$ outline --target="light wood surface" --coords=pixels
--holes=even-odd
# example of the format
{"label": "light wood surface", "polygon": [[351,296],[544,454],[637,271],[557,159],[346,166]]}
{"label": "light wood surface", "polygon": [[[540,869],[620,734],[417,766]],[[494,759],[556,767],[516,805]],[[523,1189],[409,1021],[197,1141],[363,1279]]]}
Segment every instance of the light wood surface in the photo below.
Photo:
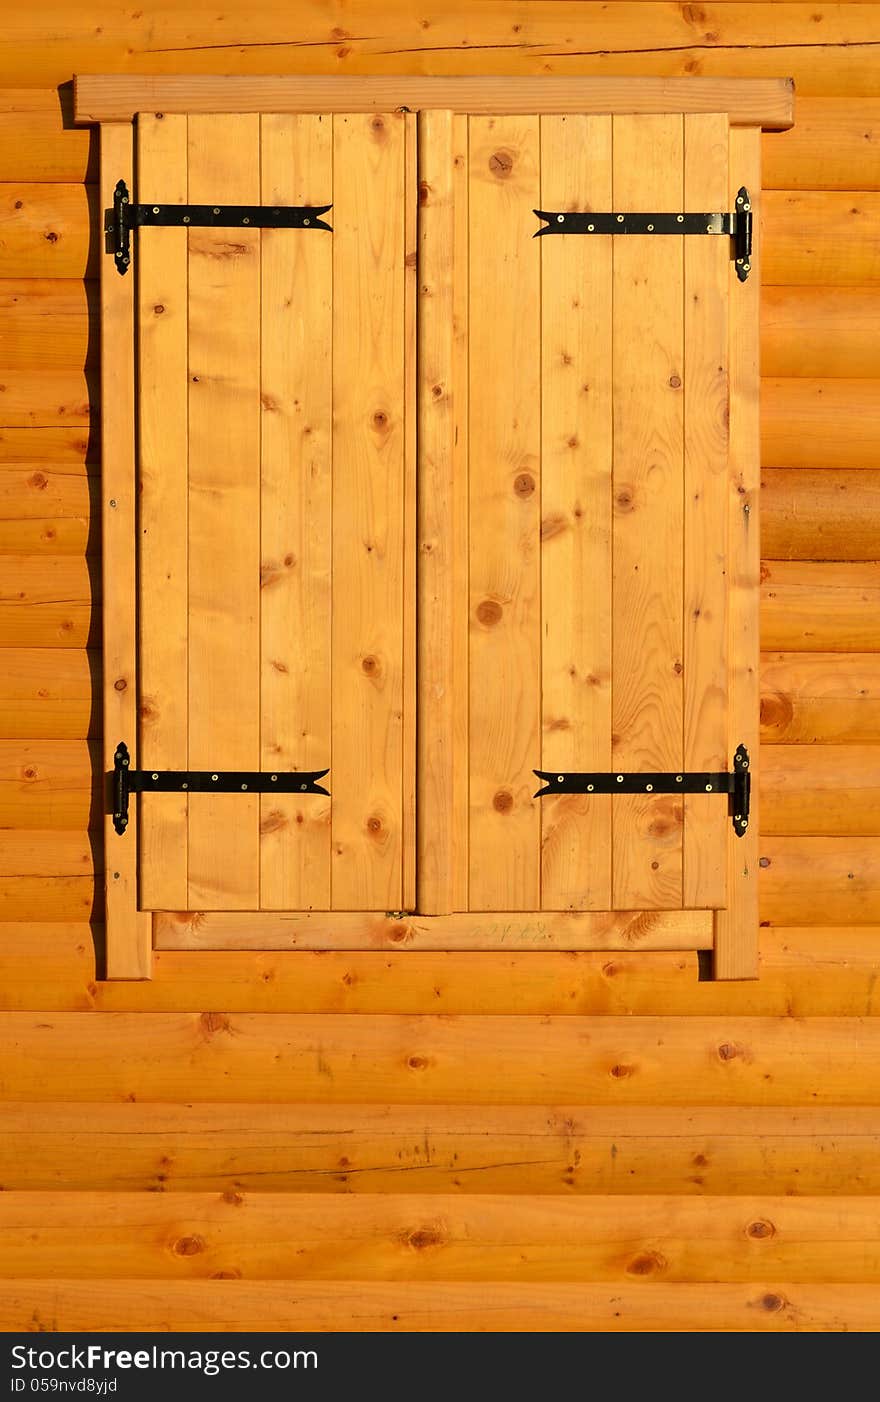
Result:
{"label": "light wood surface", "polygon": [[761,565],[761,639],[765,648],[809,652],[835,652],[840,654],[880,651],[880,566],[877,562],[831,563],[765,561]]}
{"label": "light wood surface", "polygon": [[868,653],[837,654],[831,653],[767,652],[762,657],[761,709],[762,743],[864,742],[880,740],[880,655]]}
{"label": "light wood surface", "polygon": [[801,468],[767,468],[761,474],[762,542],[767,558],[785,560],[875,560],[878,553],[878,531],[880,527],[880,469],[850,471],[846,469],[820,470]]}

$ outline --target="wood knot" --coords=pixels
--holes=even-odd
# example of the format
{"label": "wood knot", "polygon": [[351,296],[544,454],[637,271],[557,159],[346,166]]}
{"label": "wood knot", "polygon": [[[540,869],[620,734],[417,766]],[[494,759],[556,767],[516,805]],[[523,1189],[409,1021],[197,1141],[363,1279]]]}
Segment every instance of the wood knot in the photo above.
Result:
{"label": "wood knot", "polygon": [[776,1236],[776,1229],[773,1223],[766,1219],[756,1219],[748,1224],[746,1228],[746,1235],[751,1238],[757,1240],[766,1240]]}
{"label": "wood knot", "polygon": [[771,859],[765,856],[759,857],[759,866],[764,869],[769,868],[771,864]]}
{"label": "wood knot", "polygon": [[626,1269],[627,1274],[643,1277],[664,1271],[667,1267],[667,1260],[657,1251],[647,1251],[638,1254],[627,1264]]}
{"label": "wood knot", "polygon": [[383,828],[382,819],[375,815],[371,815],[367,820],[366,825],[368,832],[375,837],[381,835]]}
{"label": "wood knot", "polygon": [[436,400],[440,399],[443,394],[443,386],[440,384],[434,384],[431,389],[432,396]]}
{"label": "wood knot", "polygon": [[490,156],[488,164],[490,170],[496,178],[507,178],[513,169],[514,161],[513,153],[505,149],[499,149]]}
{"label": "wood knot", "polygon": [[369,655],[363,658],[361,664],[362,670],[366,675],[371,676],[376,675],[379,669],[379,662],[375,656]]}
{"label": "wood knot", "polygon": [[670,388],[679,389],[682,383],[681,378],[676,374],[674,374],[669,377],[668,383]]}
{"label": "wood knot", "polygon": [[519,473],[514,481],[514,492],[521,498],[527,498],[531,496],[535,489],[535,481],[531,474],[527,473]]}
{"label": "wood knot", "polygon": [[118,692],[124,692],[127,688],[127,681],[123,678],[118,678],[114,683],[114,689]]}
{"label": "wood knot", "polygon": [[633,1074],[633,1067],[629,1065],[621,1063],[617,1063],[610,1068],[610,1075],[616,1079],[625,1079]]}
{"label": "wood knot", "polygon": [[444,1235],[435,1227],[425,1226],[402,1234],[403,1243],[415,1251],[425,1250],[429,1247],[443,1245]]}
{"label": "wood knot", "polygon": [[564,514],[554,514],[543,519],[541,525],[541,538],[543,542],[551,539],[565,531],[567,524]]}
{"label": "wood knot", "polygon": [[634,505],[634,499],[632,491],[628,488],[624,488],[616,494],[615,500],[615,504],[618,510],[622,512],[628,512],[632,510]]}
{"label": "wood knot", "polygon": [[154,306],[153,310],[155,315],[160,315],[164,314],[165,310],[164,304],[159,303]]}
{"label": "wood knot", "polygon": [[718,1046],[718,1056],[723,1061],[730,1061],[736,1059],[741,1056],[742,1050],[738,1044],[731,1042],[724,1042]]}
{"label": "wood knot", "polygon": [[500,790],[493,796],[493,806],[496,811],[500,813],[506,813],[510,812],[513,806],[513,798],[511,793],[507,790]]}
{"label": "wood knot", "polygon": [[422,1056],[416,1055],[412,1055],[407,1059],[407,1064],[410,1069],[417,1070],[425,1069],[428,1064],[428,1059]]}
{"label": "wood knot", "polygon": [[260,833],[263,835],[268,835],[284,829],[288,824],[288,820],[284,813],[278,810],[273,810],[265,815],[260,822]]}
{"label": "wood knot", "polygon": [[761,1297],[760,1302],[761,1308],[768,1312],[780,1312],[784,1307],[786,1302],[784,1297],[776,1293],[768,1292]]}
{"label": "wood knot", "polygon": [[205,1244],[202,1238],[196,1235],[182,1237],[175,1241],[173,1247],[174,1253],[180,1256],[193,1256],[202,1252],[205,1248]]}
{"label": "wood knot", "polygon": [[35,767],[31,766],[27,766],[22,771],[22,777],[26,780],[34,781],[37,777],[37,771]]}
{"label": "wood knot", "polygon": [[431,190],[428,182],[423,180],[419,184],[419,202],[420,206],[425,206],[429,203]]}
{"label": "wood knot", "polygon": [[388,423],[388,416],[385,412],[380,410],[375,412],[372,417],[373,427],[378,431],[383,432],[387,429]]}
{"label": "wood knot", "polygon": [[501,605],[496,601],[491,599],[487,599],[480,602],[476,610],[476,616],[479,622],[487,627],[495,626],[501,619],[503,611]]}
{"label": "wood knot", "polygon": [[222,1201],[233,1206],[241,1206],[244,1202],[244,1196],[240,1193],[233,1189],[228,1189],[222,1193]]}
{"label": "wood knot", "polygon": [[705,1154],[698,1153],[693,1156],[692,1163],[699,1168],[705,1168],[709,1166],[709,1160]]}
{"label": "wood knot", "polygon": [[28,485],[38,490],[44,490],[48,485],[48,479],[44,473],[37,471],[32,474],[28,481]]}
{"label": "wood knot", "polygon": [[383,117],[377,114],[373,116],[370,122],[370,129],[377,135],[385,135],[385,123]]}

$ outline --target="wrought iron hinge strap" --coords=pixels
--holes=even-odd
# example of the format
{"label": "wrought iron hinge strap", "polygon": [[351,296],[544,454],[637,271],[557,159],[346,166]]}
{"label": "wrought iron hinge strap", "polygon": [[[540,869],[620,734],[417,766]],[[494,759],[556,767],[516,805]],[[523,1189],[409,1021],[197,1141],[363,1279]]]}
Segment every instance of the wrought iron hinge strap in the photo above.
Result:
{"label": "wrought iron hinge strap", "polygon": [[735,211],[728,213],[651,213],[559,212],[533,211],[539,218],[548,222],[534,236],[573,234],[622,235],[627,234],[656,235],[685,235],[704,234],[727,235],[733,239],[732,256],[735,260],[737,275],[740,281],[745,281],[751,269],[752,231],[752,213],[749,192],[742,186],[737,195]]}
{"label": "wrought iron hinge strap", "polygon": [[130,233],[133,228],[148,226],[183,227],[292,228],[332,230],[332,226],[320,218],[333,206],[313,206],[166,205],[132,204],[126,183],[121,179],[115,187],[113,210],[107,212],[106,234],[108,238],[108,251],[113,253],[118,273],[125,274],[131,262]]}
{"label": "wrought iron hinge strap", "polygon": [[735,752],[732,772],[630,773],[586,773],[578,772],[560,773],[533,771],[537,777],[545,781],[545,786],[537,791],[534,797],[565,794],[624,794],[717,793],[728,795],[730,802],[730,813],[736,835],[743,836],[748,829],[751,780],[748,749],[741,744]]}
{"label": "wrought iron hinge strap", "polygon": [[114,754],[113,795],[113,819],[116,832],[122,835],[127,827],[129,812],[129,794],[140,792],[212,792],[287,793],[328,795],[329,791],[316,782],[328,773],[328,768],[317,771],[256,772],[164,771],[134,770],[130,769],[130,754],[126,745],[121,741]]}

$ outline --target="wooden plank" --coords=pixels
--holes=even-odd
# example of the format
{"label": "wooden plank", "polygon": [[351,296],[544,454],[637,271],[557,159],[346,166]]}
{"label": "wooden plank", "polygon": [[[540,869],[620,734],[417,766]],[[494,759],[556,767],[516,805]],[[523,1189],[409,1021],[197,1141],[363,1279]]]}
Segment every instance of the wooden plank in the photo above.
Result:
{"label": "wooden plank", "polygon": [[94,849],[101,846],[97,835],[88,833],[82,828],[69,830],[60,827],[53,830],[10,829],[7,823],[0,855],[0,876],[91,876],[94,872]]}
{"label": "wooden plank", "polygon": [[880,835],[880,751],[872,744],[798,745],[777,745],[769,748],[761,761],[760,788],[762,807],[761,831],[765,834],[804,835]]}
{"label": "wooden plank", "polygon": [[60,424],[88,425],[91,413],[97,406],[97,382],[94,376],[75,369],[32,370],[13,368],[0,370],[0,417],[6,427],[44,427]]}
{"label": "wooden plank", "polygon": [[0,364],[28,370],[65,369],[91,367],[99,363],[96,330],[99,313],[97,284],[73,279],[9,278],[0,280]]}
{"label": "wooden plank", "polygon": [[[103,772],[112,772],[117,744],[125,741],[136,763],[137,748],[136,591],[135,547],[137,491],[135,457],[134,278],[120,278],[112,260],[104,256],[101,266],[102,404],[102,453],[101,500],[103,578],[109,582],[103,593],[102,638],[104,665],[103,712]],[[139,916],[137,908],[138,813],[132,811],[126,833],[120,837],[114,830],[110,811],[104,817],[105,842],[113,856],[106,869],[104,890],[107,933],[107,976],[111,978],[149,978],[151,931],[148,917]],[[133,179],[133,137],[130,125],[103,125],[100,150],[102,208],[112,207],[114,186],[121,177],[131,188]]]}
{"label": "wooden plank", "polygon": [[768,558],[784,560],[873,560],[877,557],[880,534],[880,470],[830,470],[767,468],[761,474],[762,547]]}
{"label": "wooden plank", "polygon": [[57,110],[36,111],[27,113],[0,111],[0,179],[4,182],[28,181],[69,184],[96,180],[98,175],[97,134],[75,128],[65,131],[61,112],[57,105],[57,94],[49,93],[48,98],[55,97]]}
{"label": "wooden plank", "polygon": [[[541,244],[542,369],[541,596],[542,770],[608,770],[611,766],[611,598],[612,410],[610,344],[612,315],[612,253],[610,240],[552,239]],[[542,840],[541,901],[545,909],[603,909],[611,905],[611,797],[562,796],[541,801]],[[573,116],[541,120],[541,208],[552,210],[612,208],[612,118]]]}
{"label": "wooden plank", "polygon": [[99,1193],[25,1191],[0,1195],[0,1252],[4,1279],[157,1280],[178,1281],[247,1278],[265,1281],[500,1281],[628,1283],[634,1276],[664,1283],[715,1282],[721,1258],[725,1281],[762,1283],[769,1277],[800,1283],[866,1284],[880,1279],[880,1210],[876,1197],[862,1196],[790,1198],[769,1195],[688,1197],[661,1194],[569,1196],[411,1194],[257,1193]]}
{"label": "wooden plank", "polygon": [[464,1283],[397,1282],[306,1282],[295,1287],[270,1281],[85,1282],[70,1280],[6,1282],[0,1288],[0,1327],[7,1332],[57,1330],[64,1332],[129,1331],[235,1333],[239,1331],[401,1333],[440,1330],[448,1332],[623,1333],[711,1332],[778,1333],[880,1331],[880,1309],[875,1285],[777,1284],[770,1287],[751,1284],[656,1284],[648,1290],[643,1285],[494,1282],[489,1300],[484,1285]]}
{"label": "wooden plank", "polygon": [[[85,1127],[81,1105],[12,1103],[0,1105],[0,1176],[7,1190],[183,1191],[375,1194],[530,1192],[555,1195],[662,1192],[692,1196],[738,1193],[836,1195],[844,1182],[849,1194],[877,1194],[880,1181],[880,1117],[874,1108],[633,1107],[622,1122],[619,1109],[570,1106],[432,1106],[426,1125],[425,1106],[114,1104],[92,1105]],[[114,993],[135,993],[135,986],[116,983]],[[709,993],[743,991],[715,983]]]}
{"label": "wooden plank", "polygon": [[7,975],[0,996],[4,1010],[99,1008],[114,1011],[187,1011],[198,1004],[245,1012],[294,1012],[415,1013],[426,1006],[444,1014],[629,1015],[877,1016],[880,1012],[880,989],[876,986],[876,927],[766,927],[761,931],[758,981],[698,983],[698,952],[627,948],[625,958],[610,958],[607,951],[573,953],[537,948],[456,952],[409,949],[295,951],[169,950],[154,954],[154,976],[150,984],[93,981],[103,952],[103,928],[67,923],[38,922],[23,931],[15,922],[0,926],[0,953]]}
{"label": "wooden plank", "polygon": [[430,110],[419,118],[419,356],[418,631],[419,693],[417,821],[417,909],[427,915],[467,909],[468,745],[468,585],[467,304],[468,134],[466,117]]}
{"label": "wooden plank", "polygon": [[7,739],[79,739],[92,736],[98,732],[97,698],[100,694],[100,657],[97,651],[50,648],[10,648],[4,649],[0,671],[0,737]]}
{"label": "wooden plank", "polygon": [[540,721],[541,645],[539,540],[541,440],[540,401],[540,245],[521,235],[524,223],[531,230],[541,195],[538,118],[472,117],[469,123],[469,455],[474,468],[470,475],[469,581],[470,597],[470,721],[469,908],[475,910],[532,910],[540,906],[540,808],[533,798],[541,741]]}
{"label": "wooden plank", "polygon": [[97,560],[69,556],[17,555],[0,555],[0,647],[19,646],[81,648],[99,643],[99,618],[93,607],[101,596],[98,585],[99,567]]}
{"label": "wooden plank", "polygon": [[[622,81],[617,77],[567,77],[542,72],[537,80],[512,75],[492,76],[492,63],[484,53],[476,76],[436,77],[412,74],[412,59],[404,56],[399,77],[374,72],[352,78],[335,72],[331,79],[301,72],[310,59],[307,50],[299,57],[300,74],[283,77],[232,76],[221,79],[193,71],[186,75],[164,76],[129,73],[75,74],[75,109],[77,122],[128,120],[141,110],[311,112],[390,110],[403,104],[412,111],[431,107],[466,112],[501,115],[532,111],[603,114],[618,107],[633,111],[728,111],[733,121],[787,129],[793,122],[793,86],[788,78],[726,81],[724,77]],[[418,27],[419,49],[424,52],[426,32],[436,44],[436,24],[454,22],[449,10]],[[401,38],[400,22],[412,24],[412,13],[404,7],[395,17],[390,31],[399,45]],[[458,65],[467,64],[474,37],[462,52],[460,35],[455,41]],[[384,9],[368,21],[385,27],[392,12]],[[346,45],[359,42],[347,34]]]}
{"label": "wooden plank", "polygon": [[81,740],[1,740],[0,745],[0,828],[86,829],[89,825],[101,827],[100,746]]}
{"label": "wooden plank", "polygon": [[89,921],[100,908],[100,901],[96,902],[96,884],[93,876],[53,876],[41,875],[36,877],[26,876],[0,877],[0,921],[21,922],[25,929],[27,923],[58,920],[63,921]]}
{"label": "wooden plank", "polygon": [[100,459],[100,423],[91,422],[87,431],[82,427],[14,427],[0,428],[0,462],[21,464],[33,462],[41,466],[50,463],[60,465],[88,463],[98,466]]}
{"label": "wooden plank", "polygon": [[764,467],[880,469],[880,382],[873,380],[787,378],[762,380],[761,460]]}
{"label": "wooden plank", "polygon": [[809,191],[787,192],[770,191],[766,193],[763,232],[767,251],[762,279],[769,285],[860,285],[880,282],[880,192]]}
{"label": "wooden plank", "polygon": [[98,242],[91,237],[91,222],[99,218],[99,197],[96,185],[23,182],[0,185],[0,224],[4,229],[0,241],[0,277],[20,279],[26,277],[57,279],[95,277],[99,272]]}
{"label": "wooden plank", "polygon": [[[612,708],[612,765],[625,770],[678,771],[683,761],[683,609],[681,569],[668,563],[682,559],[683,535],[683,249],[681,239],[632,240],[624,237],[614,240],[613,379],[614,449]],[[682,804],[674,795],[649,797],[616,795],[613,810],[612,894],[614,906],[676,907],[682,905]],[[614,208],[621,210],[677,210],[683,207],[683,124],[680,116],[614,117]]]}
{"label": "wooden plank", "polygon": [[880,741],[880,658],[877,654],[791,653],[764,653],[761,668],[761,743],[828,743]]}
{"label": "wooden plank", "polygon": [[[259,320],[260,230],[201,229],[188,231],[189,411],[188,574],[188,766],[194,769],[253,770],[260,769],[260,622],[260,325]],[[248,794],[192,794],[188,806],[188,904],[210,909],[259,907],[259,796]],[[188,119],[188,188],[191,202],[259,203],[259,117],[212,115]]]}
{"label": "wooden plank", "polygon": [[880,172],[874,155],[880,136],[880,99],[862,97],[856,100],[845,94],[835,97],[798,97],[796,125],[781,139],[766,138],[761,142],[764,170],[763,189],[832,189],[853,190],[880,189]]}
{"label": "wooden plank", "polygon": [[157,948],[310,949],[372,948],[495,949],[661,948],[692,949],[711,945],[711,922],[703,912],[610,911],[506,914],[457,914],[437,917],[378,915],[362,912],[326,916],[286,912],[275,917],[266,913],[169,913],[157,915],[154,923]]}
{"label": "wooden plank", "polygon": [[762,920],[778,925],[816,925],[845,921],[857,925],[880,923],[880,840],[873,836],[768,836],[761,839],[761,865],[760,894]]}
{"label": "wooden plank", "polygon": [[[683,763],[688,771],[724,771],[731,763],[728,716],[728,549],[730,382],[728,363],[728,300],[735,291],[730,285],[730,252],[711,237],[684,240],[684,517],[683,638],[684,718]],[[686,795],[682,839],[682,899],[684,906],[718,908],[727,905],[727,855],[731,832],[726,815],[710,795]],[[684,120],[684,209],[725,208],[729,194],[727,117],[722,116],[687,116]]]}
{"label": "wooden plank", "polygon": [[875,333],[880,316],[880,287],[868,286],[845,287],[763,287],[761,294],[761,361],[763,373],[770,378],[801,376],[817,378],[862,377],[880,378],[880,346]]}
{"label": "wooden plank", "polygon": [[740,743],[748,750],[752,772],[750,823],[744,836],[729,835],[727,849],[728,911],[716,914],[715,978],[726,979],[754,978],[757,974],[758,948],[758,870],[760,815],[758,786],[754,780],[754,766],[759,760],[759,682],[761,546],[759,525],[760,471],[759,297],[763,263],[763,197],[761,193],[760,140],[756,131],[730,131],[729,200],[733,208],[740,183],[749,190],[756,233],[751,258],[752,271],[746,283],[739,283],[734,262],[729,264],[730,392],[730,441],[727,569],[729,574],[728,617],[730,672],[727,719],[729,764]]}
{"label": "wooden plank", "polygon": [[81,464],[58,468],[52,465],[35,468],[31,465],[12,466],[0,463],[0,553],[27,554],[82,555],[98,547],[97,521],[93,528],[91,519],[93,502],[98,516],[98,480],[89,477]]}
{"label": "wooden plank", "polygon": [[[98,1017],[61,1013],[0,1013],[0,1030],[7,1050],[0,1072],[0,1099],[53,1102],[61,1096],[76,1102],[185,1099],[212,1102],[420,1104],[472,1104],[484,1102],[488,1085],[496,1104],[680,1105],[862,1106],[879,1103],[880,1089],[873,1069],[880,1046],[880,1019],[858,1018],[668,1017],[374,1016],[341,1013],[313,1014],[107,1012]],[[877,923],[877,839],[774,839],[766,844],[797,843],[800,852],[824,844],[874,843],[873,923]],[[835,909],[845,918],[849,913],[838,898]]]}
{"label": "wooden plank", "polygon": [[[268,230],[262,232],[260,304],[261,336],[261,422],[260,769],[323,769],[330,763],[331,717],[330,597],[332,445],[332,236]],[[262,907],[278,909],[327,909],[330,901],[330,800],[280,795],[260,798],[260,886]],[[332,203],[332,119],[315,116],[262,116],[261,121],[261,200],[268,205]]]}
{"label": "wooden plank", "polygon": [[420,192],[418,134],[418,117],[410,112],[404,115],[404,297],[403,352],[404,359],[403,523],[402,677],[401,836],[401,907],[406,910],[417,909],[417,804],[416,789],[418,774],[418,599],[417,595],[418,507],[418,398],[419,376],[417,332],[418,310],[418,216]]}
{"label": "wooden plank", "polygon": [[880,651],[880,569],[876,562],[835,564],[773,561],[762,564],[761,639],[764,648],[797,651],[846,653]]}
{"label": "wooden plank", "polygon": [[334,426],[332,672],[333,676],[331,889],[333,909],[400,909],[402,898],[402,701],[405,408],[404,298],[405,216],[405,126],[401,114],[334,117],[333,366]]}
{"label": "wooden plank", "polygon": [[[332,242],[321,237],[291,240],[267,230],[262,237],[262,448],[261,739],[263,768],[322,768],[330,762],[330,602],[331,382],[326,370],[331,346]],[[327,907],[330,897],[330,805],[324,800],[263,799],[261,803],[261,895],[263,907]],[[332,201],[332,122],[318,117],[263,117],[261,124],[263,202],[324,204]],[[301,308],[292,335],[288,309],[293,303]]]}
{"label": "wooden plank", "polygon": [[[159,227],[137,241],[138,314],[137,318],[138,428],[138,657],[139,663],[138,764],[150,770],[188,769],[188,297],[187,230]],[[141,909],[186,908],[188,892],[187,795],[167,793],[151,795],[139,803],[139,902]],[[186,117],[140,114],[137,125],[138,176],[137,197],[142,202],[188,203]]]}

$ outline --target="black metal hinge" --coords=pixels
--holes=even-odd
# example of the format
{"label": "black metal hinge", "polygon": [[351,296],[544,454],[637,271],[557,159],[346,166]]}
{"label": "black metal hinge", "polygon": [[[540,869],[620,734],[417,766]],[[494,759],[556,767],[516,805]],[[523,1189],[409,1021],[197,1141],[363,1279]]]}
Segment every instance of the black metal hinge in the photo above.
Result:
{"label": "black metal hinge", "polygon": [[719,793],[728,795],[730,814],[736,836],[745,836],[749,821],[751,777],[748,750],[741,744],[735,752],[732,772],[632,773],[553,773],[534,770],[536,776],[545,781],[545,786],[537,791],[534,797],[564,794],[624,794]]}
{"label": "black metal hinge", "polygon": [[107,211],[105,218],[106,251],[113,254],[118,272],[125,275],[131,262],[130,233],[133,228],[146,226],[191,227],[313,228],[332,232],[332,226],[320,219],[332,206],[309,206],[167,205],[132,204],[126,183],[120,179],[115,187],[113,209]]}
{"label": "black metal hinge", "polygon": [[121,741],[115,750],[113,780],[113,818],[115,831],[121,835],[127,827],[129,815],[129,794],[139,792],[197,792],[302,793],[328,795],[329,791],[317,783],[329,770],[312,771],[262,772],[154,771],[131,770],[129,749]]}
{"label": "black metal hinge", "polygon": [[746,187],[741,187],[736,198],[736,209],[729,213],[629,213],[557,212],[533,211],[539,218],[548,222],[533,235],[592,234],[617,235],[630,234],[685,235],[704,234],[727,235],[733,240],[732,252],[739,281],[745,281],[751,269],[752,235],[752,213],[750,196]]}

